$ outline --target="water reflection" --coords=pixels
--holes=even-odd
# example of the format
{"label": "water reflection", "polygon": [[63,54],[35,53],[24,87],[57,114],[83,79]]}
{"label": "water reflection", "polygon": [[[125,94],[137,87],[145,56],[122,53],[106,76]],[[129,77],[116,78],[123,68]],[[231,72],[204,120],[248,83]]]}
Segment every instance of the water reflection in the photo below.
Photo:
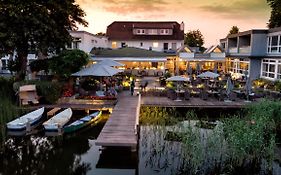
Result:
{"label": "water reflection", "polygon": [[[110,154],[100,155],[100,147],[95,146],[95,141],[103,127],[105,122],[108,117],[108,114],[104,114],[100,122],[95,124],[76,133],[62,136],[52,137],[47,137],[41,132],[35,135],[15,137],[16,136],[9,136],[3,144],[3,152],[0,151],[0,174],[6,175],[17,174],[38,174],[42,175],[46,174],[74,174],[81,175],[90,174],[88,175],[96,174],[103,175],[101,174],[132,175],[136,174],[137,164],[136,162],[133,166],[119,168],[111,161],[113,156],[116,156],[116,154]],[[121,159],[123,165],[130,165],[138,159],[122,151],[118,153],[123,153],[129,156],[129,159]],[[117,154],[122,158],[122,154]]]}
{"label": "water reflection", "polygon": [[[167,140],[167,132],[184,132],[183,127],[187,122],[183,122],[178,125],[172,126],[141,126],[141,132],[139,156],[139,174],[159,175],[162,174],[168,175],[181,174],[195,174],[192,170],[195,166],[196,174],[207,174],[222,173],[221,167],[227,164],[226,160],[220,155],[225,155],[224,150],[224,140],[219,141],[216,137],[217,133],[209,129],[197,128],[192,128],[200,135],[198,143],[200,143],[187,148],[184,148],[182,142]],[[235,169],[235,173],[240,174],[267,174],[264,163],[253,166],[244,165]],[[277,175],[281,174],[281,169],[280,164],[274,160],[272,174]],[[201,139],[211,135],[212,135],[213,139]],[[217,145],[210,148],[209,144]],[[189,158],[193,158],[192,162]],[[190,121],[194,124],[195,121]],[[215,141],[220,142],[219,144]]]}

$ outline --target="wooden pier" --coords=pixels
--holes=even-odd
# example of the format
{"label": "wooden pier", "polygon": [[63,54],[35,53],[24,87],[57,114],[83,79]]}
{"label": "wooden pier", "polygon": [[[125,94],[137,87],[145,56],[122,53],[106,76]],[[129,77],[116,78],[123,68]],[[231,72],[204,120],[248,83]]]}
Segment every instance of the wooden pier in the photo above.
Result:
{"label": "wooden pier", "polygon": [[122,93],[118,98],[118,102],[114,108],[112,113],[109,118],[98,137],[95,144],[99,146],[106,147],[129,147],[133,149],[137,148],[138,140],[138,132],[139,118],[140,102],[141,96],[131,96],[127,93]]}
{"label": "wooden pier", "polygon": [[249,104],[254,103],[256,102],[253,102],[249,103],[239,99],[239,100],[228,102],[223,101],[219,101],[216,99],[211,98],[207,100],[204,100],[200,98],[195,98],[193,97],[188,100],[176,101],[170,99],[166,97],[158,97],[152,96],[148,96],[146,97],[142,97],[141,107],[142,106],[148,106],[167,107],[174,107],[193,108],[242,108]]}

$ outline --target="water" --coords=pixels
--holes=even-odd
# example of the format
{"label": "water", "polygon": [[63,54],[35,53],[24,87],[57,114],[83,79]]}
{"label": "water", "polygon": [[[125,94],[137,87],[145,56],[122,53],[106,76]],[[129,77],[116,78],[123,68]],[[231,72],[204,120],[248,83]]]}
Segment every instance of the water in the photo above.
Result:
{"label": "water", "polygon": [[[17,174],[38,174],[42,175],[57,174],[86,174],[91,175],[95,174],[104,175],[165,175],[169,175],[180,174],[183,160],[182,153],[182,148],[180,142],[174,141],[169,141],[165,139],[167,131],[174,130],[174,127],[165,127],[141,126],[139,153],[131,153],[130,150],[124,149],[107,150],[101,153],[100,147],[95,146],[95,141],[101,130],[106,120],[101,120],[100,122],[75,134],[62,137],[46,137],[41,133],[34,135],[22,137],[8,137],[5,143],[5,150],[0,156],[0,174],[6,175]],[[281,174],[280,164],[274,163],[273,175]],[[210,130],[201,129],[203,134],[208,134]],[[105,119],[108,117],[105,114]]]}

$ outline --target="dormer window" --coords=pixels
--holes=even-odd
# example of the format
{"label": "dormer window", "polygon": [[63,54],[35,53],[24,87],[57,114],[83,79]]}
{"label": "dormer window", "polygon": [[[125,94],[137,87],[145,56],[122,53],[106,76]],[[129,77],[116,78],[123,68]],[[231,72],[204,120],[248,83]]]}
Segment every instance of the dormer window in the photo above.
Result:
{"label": "dormer window", "polygon": [[136,32],[136,34],[142,35],[145,34],[145,29],[137,29]]}

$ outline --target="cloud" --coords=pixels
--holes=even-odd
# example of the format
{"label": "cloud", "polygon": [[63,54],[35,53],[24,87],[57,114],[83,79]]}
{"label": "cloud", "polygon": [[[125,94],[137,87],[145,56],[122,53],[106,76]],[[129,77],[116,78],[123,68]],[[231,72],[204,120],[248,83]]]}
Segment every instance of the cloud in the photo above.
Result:
{"label": "cloud", "polygon": [[235,0],[237,1],[233,1],[230,3],[226,3],[220,2],[222,3],[213,3],[211,4],[199,5],[198,8],[204,11],[216,14],[221,16],[225,18],[248,18],[246,17],[252,18],[266,16],[269,14],[269,8],[265,0]]}
{"label": "cloud", "polygon": [[102,3],[102,8],[107,12],[115,13],[120,15],[124,15],[140,13],[155,13],[153,12],[165,13],[166,6],[169,4],[166,0],[102,0],[103,4]]}

